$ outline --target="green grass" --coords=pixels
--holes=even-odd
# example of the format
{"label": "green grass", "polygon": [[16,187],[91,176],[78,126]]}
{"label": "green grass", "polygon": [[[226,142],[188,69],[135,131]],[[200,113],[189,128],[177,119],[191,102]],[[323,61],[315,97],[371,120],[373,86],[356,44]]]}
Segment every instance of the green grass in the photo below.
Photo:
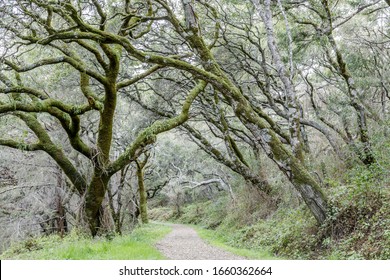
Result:
{"label": "green grass", "polygon": [[131,234],[122,236],[116,236],[111,240],[104,238],[93,239],[73,233],[62,239],[57,236],[53,236],[30,239],[18,244],[14,245],[0,256],[0,259],[20,259],[53,260],[57,259],[62,260],[66,259],[75,260],[147,260],[159,260],[165,258],[153,245],[171,231],[171,228],[163,225],[149,224],[135,229]]}
{"label": "green grass", "polygon": [[255,260],[259,259],[268,260],[275,260],[280,258],[274,256],[269,252],[264,250],[252,249],[238,248],[230,246],[226,244],[227,240],[220,234],[214,230],[209,230],[196,226],[192,226],[197,232],[201,238],[205,240],[210,244],[214,246],[218,247],[226,251],[228,251],[236,255],[245,257],[249,259]]}

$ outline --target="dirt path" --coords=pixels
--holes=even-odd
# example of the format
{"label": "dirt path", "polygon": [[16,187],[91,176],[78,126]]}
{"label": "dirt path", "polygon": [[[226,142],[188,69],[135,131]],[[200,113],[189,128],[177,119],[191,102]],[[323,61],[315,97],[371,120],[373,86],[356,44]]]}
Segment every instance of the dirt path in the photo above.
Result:
{"label": "dirt path", "polygon": [[224,251],[223,250],[212,246],[204,242],[198,235],[195,230],[187,226],[181,225],[170,225],[174,229],[166,237],[158,242],[156,246],[162,253],[165,256],[169,259],[178,260],[205,260],[209,259],[216,260],[236,260],[245,259],[245,258],[238,256],[232,254],[232,253]]}

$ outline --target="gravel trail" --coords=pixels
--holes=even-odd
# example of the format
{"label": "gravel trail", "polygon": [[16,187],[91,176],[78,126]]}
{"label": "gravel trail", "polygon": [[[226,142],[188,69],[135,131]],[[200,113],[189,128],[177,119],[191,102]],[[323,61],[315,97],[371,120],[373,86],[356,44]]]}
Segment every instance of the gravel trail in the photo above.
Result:
{"label": "gravel trail", "polygon": [[169,259],[178,260],[243,260],[244,258],[210,245],[204,242],[198,235],[195,230],[187,226],[174,224],[176,225],[170,225],[174,230],[156,244],[157,249],[161,251],[163,255]]}

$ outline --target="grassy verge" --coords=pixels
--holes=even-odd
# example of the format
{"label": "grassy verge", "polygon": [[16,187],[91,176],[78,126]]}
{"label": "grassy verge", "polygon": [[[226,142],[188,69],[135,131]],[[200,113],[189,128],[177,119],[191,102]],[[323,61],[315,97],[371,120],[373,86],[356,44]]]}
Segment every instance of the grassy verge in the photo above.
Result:
{"label": "grassy verge", "polygon": [[155,224],[150,224],[135,229],[131,234],[123,236],[116,236],[110,240],[106,238],[102,238],[92,239],[73,232],[69,235],[62,239],[57,236],[53,236],[30,239],[18,244],[14,245],[0,256],[0,259],[25,259],[52,260],[56,259],[85,260],[91,259],[96,260],[139,260],[150,259],[155,260],[164,259],[163,255],[153,246],[158,241],[172,230],[167,226]]}
{"label": "grassy verge", "polygon": [[210,244],[214,246],[218,247],[226,251],[228,251],[236,255],[255,260],[259,259],[268,260],[275,260],[281,258],[276,257],[266,250],[252,249],[239,248],[230,246],[227,244],[228,240],[218,232],[214,230],[209,230],[196,226],[192,226],[197,232],[201,238],[205,240]]}

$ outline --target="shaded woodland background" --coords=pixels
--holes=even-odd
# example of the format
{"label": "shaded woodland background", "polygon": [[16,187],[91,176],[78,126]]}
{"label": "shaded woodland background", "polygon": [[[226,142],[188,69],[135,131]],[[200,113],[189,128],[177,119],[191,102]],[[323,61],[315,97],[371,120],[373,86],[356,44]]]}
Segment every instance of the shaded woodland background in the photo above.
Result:
{"label": "shaded woodland background", "polygon": [[64,237],[72,231],[83,232],[91,236],[128,233],[139,223],[148,223],[149,219],[199,224],[225,234],[225,241],[232,245],[253,248],[268,247],[274,254],[294,258],[388,259],[390,255],[389,181],[390,159],[389,117],[390,87],[390,10],[388,1],[349,0],[247,1],[221,0],[70,1],[10,0],[0,2],[0,224],[0,250],[6,250],[12,242],[32,239],[38,236],[56,234]]}

